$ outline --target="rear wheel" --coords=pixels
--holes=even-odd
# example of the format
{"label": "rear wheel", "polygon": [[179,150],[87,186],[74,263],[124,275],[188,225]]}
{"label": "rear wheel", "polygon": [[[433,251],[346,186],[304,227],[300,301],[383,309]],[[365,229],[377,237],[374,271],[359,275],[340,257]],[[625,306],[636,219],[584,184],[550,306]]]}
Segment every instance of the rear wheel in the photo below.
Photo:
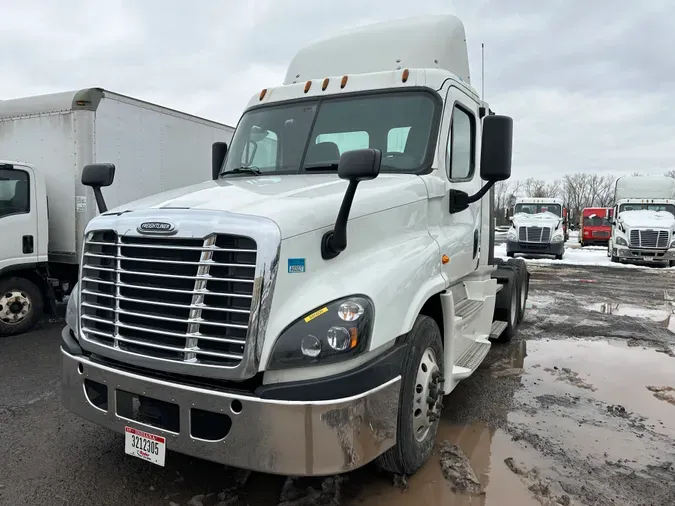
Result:
{"label": "rear wheel", "polygon": [[495,319],[501,321],[507,322],[507,327],[496,340],[499,342],[510,342],[516,333],[519,321],[518,318],[519,313],[517,273],[513,270],[509,275],[507,281],[502,289],[498,294],[495,311]]}
{"label": "rear wheel", "polygon": [[432,318],[420,314],[408,335],[408,347],[405,362],[398,409],[398,422],[396,444],[377,459],[377,463],[382,469],[396,474],[409,476],[413,474],[425,464],[432,452],[438,427],[442,405],[443,373],[443,352],[441,334],[438,326]]}
{"label": "rear wheel", "polygon": [[525,262],[521,259],[508,260],[507,264],[512,266],[516,275],[517,285],[518,311],[518,322],[522,322],[525,313],[526,303],[529,292],[529,274]]}
{"label": "rear wheel", "polygon": [[39,288],[32,282],[27,279],[18,277],[12,277],[0,282],[0,336],[6,336],[17,335],[28,331],[36,325],[40,318],[43,308],[43,297]]}

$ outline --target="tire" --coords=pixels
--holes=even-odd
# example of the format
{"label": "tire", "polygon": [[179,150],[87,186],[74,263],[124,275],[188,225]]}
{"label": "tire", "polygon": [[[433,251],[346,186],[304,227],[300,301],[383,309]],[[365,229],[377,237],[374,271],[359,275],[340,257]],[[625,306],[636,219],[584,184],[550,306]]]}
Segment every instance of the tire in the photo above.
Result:
{"label": "tire", "polygon": [[618,263],[619,261],[618,257],[616,256],[611,256],[611,262],[614,263]]}
{"label": "tire", "polygon": [[510,342],[517,332],[518,324],[518,290],[517,275],[514,271],[512,277],[511,275],[498,295],[502,295],[499,301],[499,305],[495,309],[495,320],[507,321],[507,327],[495,341],[503,343]]}
{"label": "tire", "polygon": [[[19,277],[12,277],[0,281],[0,337],[16,335],[29,331],[37,324],[42,314],[44,302],[42,292],[35,284],[27,279]],[[19,306],[23,304],[23,308]]]}
{"label": "tire", "polygon": [[[427,461],[433,450],[440,417],[440,410],[442,406],[443,354],[441,334],[438,326],[432,318],[421,315],[417,317],[413,327],[407,336],[408,346],[403,371],[403,375],[398,410],[398,422],[396,444],[377,459],[377,465],[383,470],[400,475],[409,476],[415,474]],[[422,392],[420,396],[420,377],[418,373],[422,374],[422,364],[430,363],[429,358],[430,349],[435,357],[435,364],[439,373],[438,379],[434,381],[431,388],[422,386]],[[414,413],[418,410],[423,410],[420,416],[424,417],[424,410],[430,411],[424,400],[428,396],[434,401],[433,408],[434,415],[428,423],[428,428],[420,434],[420,438],[416,437],[414,429],[416,420]],[[416,403],[416,398],[421,399],[421,403]]]}
{"label": "tire", "polygon": [[507,262],[508,265],[512,266],[516,275],[516,279],[518,304],[518,323],[523,322],[527,298],[529,294],[529,274],[525,262],[520,259],[514,259]]}
{"label": "tire", "polygon": [[555,259],[557,260],[561,260],[563,259],[563,255],[562,254],[560,255],[555,255]]}
{"label": "tire", "polygon": [[507,257],[512,258],[514,258],[514,253],[512,252],[507,252]]}
{"label": "tire", "polygon": [[669,263],[670,268],[671,267],[675,267],[675,260],[671,260]]}

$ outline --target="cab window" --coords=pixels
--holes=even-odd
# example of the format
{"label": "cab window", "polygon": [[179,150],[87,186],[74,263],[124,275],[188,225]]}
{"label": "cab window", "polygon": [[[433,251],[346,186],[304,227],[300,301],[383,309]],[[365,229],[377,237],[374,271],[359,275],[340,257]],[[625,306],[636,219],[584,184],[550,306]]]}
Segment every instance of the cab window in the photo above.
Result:
{"label": "cab window", "polygon": [[29,177],[27,172],[16,169],[0,168],[0,218],[6,216],[18,214],[30,213]]}
{"label": "cab window", "polygon": [[449,179],[454,180],[470,179],[473,176],[475,163],[475,117],[459,106],[455,105],[453,109],[453,113],[451,125],[450,136],[447,146],[446,157],[446,165]]}

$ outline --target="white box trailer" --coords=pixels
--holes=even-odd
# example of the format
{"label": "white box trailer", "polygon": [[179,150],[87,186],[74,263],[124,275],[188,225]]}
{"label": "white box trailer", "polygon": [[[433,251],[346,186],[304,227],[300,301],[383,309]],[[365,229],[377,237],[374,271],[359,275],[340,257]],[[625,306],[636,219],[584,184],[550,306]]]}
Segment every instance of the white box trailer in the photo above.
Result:
{"label": "white box trailer", "polygon": [[117,168],[114,185],[104,190],[106,199],[113,207],[151,195],[211,179],[211,150],[214,142],[229,142],[234,131],[233,127],[98,88],[74,91],[0,101],[0,251],[0,336],[28,331],[38,319],[41,308],[54,308],[50,302],[67,294],[77,280],[79,260],[86,223],[98,214],[93,191],[81,183],[81,171],[85,165],[102,161],[114,163]]}

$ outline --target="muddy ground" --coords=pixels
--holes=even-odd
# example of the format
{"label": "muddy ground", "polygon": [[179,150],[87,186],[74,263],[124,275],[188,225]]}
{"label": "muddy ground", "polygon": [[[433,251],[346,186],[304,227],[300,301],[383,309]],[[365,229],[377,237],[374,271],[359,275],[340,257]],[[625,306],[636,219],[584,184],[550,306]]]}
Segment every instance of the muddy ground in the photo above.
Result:
{"label": "muddy ground", "polygon": [[314,480],[299,480],[240,471],[171,453],[164,469],[124,455],[123,438],[75,417],[60,407],[58,340],[62,323],[46,323],[28,335],[0,341],[0,505],[251,505],[404,505],[411,504],[504,506],[553,505],[626,506],[675,504],[675,336],[667,327],[675,331],[675,273],[669,270],[563,266],[533,264],[529,307],[517,339],[507,345],[495,345],[483,366],[446,398],[435,456],[417,475],[406,480],[382,474],[370,466],[342,477]]}

